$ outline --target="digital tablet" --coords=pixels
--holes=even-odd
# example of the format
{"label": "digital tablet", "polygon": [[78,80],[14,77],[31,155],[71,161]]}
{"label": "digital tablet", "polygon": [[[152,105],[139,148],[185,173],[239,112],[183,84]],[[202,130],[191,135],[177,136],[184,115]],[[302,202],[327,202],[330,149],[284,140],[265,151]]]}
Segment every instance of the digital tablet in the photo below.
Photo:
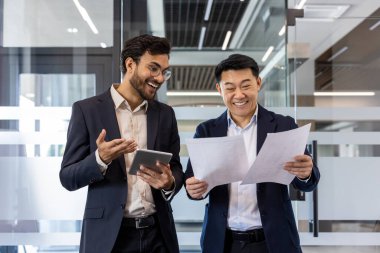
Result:
{"label": "digital tablet", "polygon": [[137,150],[131,165],[131,167],[129,171],[129,174],[136,175],[136,174],[140,167],[140,165],[150,168],[154,170],[159,171],[158,166],[157,168],[156,163],[157,161],[168,164],[170,162],[172,155],[171,153],[164,152],[152,150],[140,149],[138,150]]}

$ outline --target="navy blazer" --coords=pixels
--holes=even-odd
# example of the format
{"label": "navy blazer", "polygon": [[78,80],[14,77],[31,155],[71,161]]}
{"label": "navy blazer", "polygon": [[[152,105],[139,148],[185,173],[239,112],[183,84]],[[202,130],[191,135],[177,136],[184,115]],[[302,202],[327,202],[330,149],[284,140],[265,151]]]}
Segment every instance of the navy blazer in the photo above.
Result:
{"label": "navy blazer", "polygon": [[[298,253],[302,252],[300,245],[299,237],[288,191],[288,186],[275,183],[257,183],[257,201],[267,245],[270,253]],[[202,252],[207,253],[224,253],[225,232],[227,227],[228,208],[229,202],[228,185],[224,184],[213,188],[209,193],[209,202],[206,206],[201,239]],[[276,114],[265,109],[259,105],[258,114],[257,145],[257,154],[263,144],[268,133],[272,133],[284,131],[297,128],[293,118]],[[228,125],[227,120],[227,112],[215,119],[209,120],[199,125],[196,130],[194,138],[219,137],[227,136]],[[292,181],[294,187],[303,191],[311,191],[316,187],[320,177],[318,168],[314,166],[310,180],[306,184],[296,178]],[[190,159],[185,174],[185,178],[193,177],[193,172]]]}
{"label": "navy blazer", "polygon": [[[115,107],[109,90],[102,94],[74,103],[72,109],[72,114],[68,130],[66,147],[60,171],[60,179],[63,186],[70,191],[76,190],[84,186],[88,186],[87,200],[83,220],[80,249],[80,253],[102,253],[111,252],[119,231],[127,198],[127,179],[124,156],[120,156],[109,165],[105,175],[102,174],[96,161],[95,152],[97,148],[96,141],[102,129],[106,129],[106,142],[121,137],[115,112]],[[173,153],[170,165],[176,183],[175,194],[179,191],[183,183],[183,174],[179,156],[180,142],[174,110],[169,106],[156,101],[149,101],[147,112],[147,148],[162,151]],[[158,190],[151,187],[162,235],[170,253],[178,253],[179,249],[170,202],[166,201]]]}

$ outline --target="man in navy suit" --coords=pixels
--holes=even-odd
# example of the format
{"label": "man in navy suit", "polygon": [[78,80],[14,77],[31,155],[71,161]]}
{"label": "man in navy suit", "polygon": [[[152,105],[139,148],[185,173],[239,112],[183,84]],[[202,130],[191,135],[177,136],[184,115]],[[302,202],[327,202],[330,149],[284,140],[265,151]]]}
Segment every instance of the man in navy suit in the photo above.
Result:
{"label": "man in navy suit", "polygon": [[[103,94],[74,103],[68,131],[68,138],[60,173],[60,179],[63,186],[71,191],[88,186],[88,191],[82,229],[80,248],[80,253],[120,253],[141,252],[178,253],[179,249],[170,202],[172,198],[180,189],[183,183],[183,174],[179,157],[180,143],[175,115],[172,108],[154,100],[156,92],[164,82],[170,78],[169,61],[170,45],[167,39],[148,35],[141,35],[125,42],[121,55],[121,66],[123,77],[121,84],[114,84]],[[142,166],[136,176],[127,173],[137,148],[171,152],[173,156],[169,164],[157,162],[158,172]]]}
{"label": "man in navy suit", "polygon": [[[206,207],[201,240],[202,252],[207,253],[302,253],[299,238],[287,186],[275,183],[260,183],[241,186],[239,182],[214,187],[209,193],[209,202]],[[197,126],[194,138],[202,138],[243,135],[250,163],[253,163],[268,133],[279,132],[297,128],[293,118],[276,114],[265,109],[257,103],[258,93],[261,87],[258,64],[251,58],[245,55],[235,54],[220,62],[215,70],[216,86],[228,110],[216,119],[209,120]],[[284,169],[296,176],[292,182],[296,188],[305,191],[311,191],[316,187],[320,177],[318,168],[314,166],[311,158],[307,153],[299,155],[284,165]],[[187,194],[193,199],[201,199],[207,188],[207,182],[194,178],[190,160],[185,174]],[[230,168],[232,174],[234,168]]]}

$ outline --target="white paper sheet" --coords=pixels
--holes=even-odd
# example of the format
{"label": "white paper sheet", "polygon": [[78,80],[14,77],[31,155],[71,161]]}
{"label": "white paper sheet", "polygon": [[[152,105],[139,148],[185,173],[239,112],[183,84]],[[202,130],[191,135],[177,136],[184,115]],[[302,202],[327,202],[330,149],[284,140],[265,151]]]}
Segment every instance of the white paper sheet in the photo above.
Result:
{"label": "white paper sheet", "polygon": [[286,162],[293,161],[296,155],[304,154],[305,149],[310,129],[311,124],[307,124],[307,125],[288,131],[276,133],[269,133],[255,161],[243,179],[241,184],[246,184],[266,182],[273,182],[287,185],[291,183],[295,176],[285,171],[283,167]]}
{"label": "white paper sheet", "polygon": [[248,171],[249,167],[243,136],[239,135],[240,136],[226,137],[207,138],[187,139],[186,141],[187,147],[191,162],[195,178],[206,181],[208,184],[208,188],[204,196],[215,186],[240,181]]}

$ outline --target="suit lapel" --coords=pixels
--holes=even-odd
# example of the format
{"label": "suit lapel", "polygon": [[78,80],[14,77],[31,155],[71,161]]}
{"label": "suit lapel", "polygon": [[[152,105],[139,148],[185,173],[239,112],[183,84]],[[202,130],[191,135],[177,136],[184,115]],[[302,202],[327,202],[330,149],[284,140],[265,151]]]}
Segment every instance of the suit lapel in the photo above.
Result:
{"label": "suit lapel", "polygon": [[[116,116],[115,110],[115,106],[111,96],[110,90],[109,90],[98,97],[99,105],[99,106],[98,110],[100,118],[105,130],[106,130],[106,135],[105,140],[108,141],[121,138],[119,127]],[[126,167],[125,163],[124,156],[120,155],[117,159],[121,168],[124,173],[126,173],[125,167]]]}
{"label": "suit lapel", "polygon": [[223,137],[227,136],[228,125],[227,122],[227,111],[225,111],[222,115],[215,120],[215,124],[213,125],[214,129],[210,131],[211,135],[211,136],[208,137]]}
{"label": "suit lapel", "polygon": [[158,126],[160,114],[160,112],[157,107],[157,104],[152,101],[148,101],[147,116],[147,149],[151,149],[153,150],[155,146],[155,143],[158,131]]}
{"label": "suit lapel", "polygon": [[271,114],[265,109],[259,105],[258,116],[258,123],[257,128],[258,126],[257,133],[257,154],[258,154],[265,140],[268,133],[273,133],[275,129],[276,125]]}
{"label": "suit lapel", "polygon": [[[274,132],[276,128],[276,124],[273,117],[271,113],[270,113],[264,108],[259,105],[258,104],[259,108],[258,112],[257,137],[257,154],[258,154],[265,140],[268,133],[272,133]],[[261,203],[261,198],[262,194],[259,192],[263,192],[266,184],[264,183],[258,183],[257,186],[257,191],[256,189],[257,195],[258,204],[260,211]]]}

